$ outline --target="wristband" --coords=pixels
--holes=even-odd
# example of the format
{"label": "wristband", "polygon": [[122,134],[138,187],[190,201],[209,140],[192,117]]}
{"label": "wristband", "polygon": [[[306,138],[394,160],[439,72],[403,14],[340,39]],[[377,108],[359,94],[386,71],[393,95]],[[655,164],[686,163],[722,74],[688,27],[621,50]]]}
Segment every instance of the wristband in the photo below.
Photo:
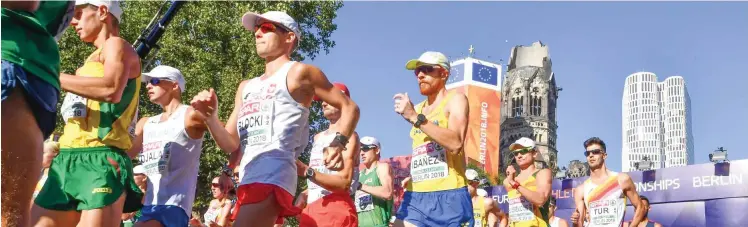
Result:
{"label": "wristband", "polygon": [[513,189],[516,189],[514,190],[519,189],[517,188],[521,185],[517,182],[515,180],[511,185]]}

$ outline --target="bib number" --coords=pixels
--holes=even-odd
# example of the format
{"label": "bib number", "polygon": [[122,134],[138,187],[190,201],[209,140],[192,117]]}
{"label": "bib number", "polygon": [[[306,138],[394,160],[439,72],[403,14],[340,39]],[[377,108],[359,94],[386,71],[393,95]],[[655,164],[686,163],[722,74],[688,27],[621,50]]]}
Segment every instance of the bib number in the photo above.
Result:
{"label": "bib number", "polygon": [[265,101],[258,101],[245,103],[242,108],[240,117],[237,123],[238,130],[240,133],[241,146],[245,147],[250,147],[264,145],[270,142],[272,126],[272,120],[274,105],[273,100],[267,100]]}
{"label": "bib number", "polygon": [[374,209],[373,199],[371,195],[365,192],[361,191],[357,191],[355,194],[355,202],[356,208],[358,213],[363,212],[370,211]]}
{"label": "bib number", "polygon": [[535,216],[533,212],[533,205],[527,200],[520,196],[520,197],[509,199],[509,216],[510,222],[518,222],[529,221],[533,220]]}
{"label": "bib number", "polygon": [[417,147],[413,151],[413,157],[411,161],[411,174],[413,183],[429,180],[445,178],[449,175],[448,170],[448,166],[446,162],[446,153],[443,147],[433,142],[429,142]]}
{"label": "bib number", "polygon": [[63,102],[61,109],[63,119],[67,122],[70,118],[87,118],[87,99],[72,93],[68,92]]}
{"label": "bib number", "polygon": [[589,202],[590,211],[589,209],[590,215],[590,220],[593,225],[607,225],[615,222],[619,212],[617,208],[618,206],[618,200],[603,200],[599,201]]}
{"label": "bib number", "polygon": [[140,161],[143,165],[145,169],[145,174],[150,177],[158,175],[163,175],[167,173],[170,161],[170,155],[172,142],[167,143],[162,146],[158,146],[162,142],[156,142],[144,145],[143,150],[145,151],[139,157]]}

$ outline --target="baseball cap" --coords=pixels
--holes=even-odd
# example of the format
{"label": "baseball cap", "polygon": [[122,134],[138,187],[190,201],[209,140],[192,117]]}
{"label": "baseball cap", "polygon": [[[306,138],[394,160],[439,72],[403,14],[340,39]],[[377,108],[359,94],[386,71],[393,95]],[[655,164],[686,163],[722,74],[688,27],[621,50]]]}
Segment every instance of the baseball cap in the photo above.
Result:
{"label": "baseball cap", "polygon": [[[336,82],[332,84],[334,86],[341,90],[346,96],[350,97],[350,92],[346,85],[345,85],[341,83]],[[315,95],[313,98],[314,101],[321,101],[321,99],[317,96]]]}
{"label": "baseball cap", "polygon": [[371,146],[373,145],[381,149],[381,147],[380,143],[376,138],[368,136],[364,136],[366,137],[362,137],[360,140],[361,145],[366,146]]}
{"label": "baseball cap", "polygon": [[144,78],[143,82],[148,82],[151,78],[155,78],[167,80],[178,83],[180,91],[184,92],[186,88],[186,83],[181,72],[177,69],[169,66],[164,65],[160,65],[153,68],[149,73],[142,73]]}
{"label": "baseball cap", "polygon": [[446,70],[450,70],[450,64],[448,59],[443,53],[431,51],[427,51],[421,55],[418,59],[412,59],[406,63],[406,69],[413,70],[422,65],[438,65],[446,69]]}
{"label": "baseball cap", "polygon": [[465,174],[468,181],[473,181],[477,180],[479,176],[477,171],[473,169],[467,169]]}
{"label": "baseball cap", "polygon": [[477,194],[478,195],[482,197],[487,197],[488,195],[487,191],[483,189],[480,189],[480,188],[476,190]]}
{"label": "baseball cap", "polygon": [[133,168],[133,174],[143,174],[145,173],[145,169],[143,165],[138,165]]}
{"label": "baseball cap", "polygon": [[301,39],[301,33],[299,25],[291,16],[284,12],[278,11],[269,11],[260,15],[253,12],[249,12],[245,13],[242,17],[242,23],[245,28],[250,31],[255,31],[255,26],[258,19],[262,19],[274,22],[281,25],[288,30],[294,32],[297,38],[297,44]]}
{"label": "baseball cap", "polygon": [[534,149],[535,147],[535,142],[532,140],[526,137],[522,137],[512,144],[510,145],[509,150],[512,151],[513,151],[525,148]]}
{"label": "baseball cap", "polygon": [[90,4],[98,7],[105,6],[108,8],[109,12],[110,13],[116,18],[119,23],[123,22],[122,21],[121,17],[123,13],[123,11],[119,3],[119,1],[113,1],[91,0],[77,0],[75,3],[76,6],[84,5],[86,4]]}

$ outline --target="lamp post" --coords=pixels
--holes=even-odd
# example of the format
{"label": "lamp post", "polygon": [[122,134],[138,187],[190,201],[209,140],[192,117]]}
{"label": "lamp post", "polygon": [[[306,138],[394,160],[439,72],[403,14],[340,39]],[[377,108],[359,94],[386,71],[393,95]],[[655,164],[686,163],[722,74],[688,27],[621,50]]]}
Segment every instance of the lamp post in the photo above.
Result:
{"label": "lamp post", "polygon": [[640,171],[647,171],[652,169],[652,163],[647,156],[644,156],[641,161],[638,162],[634,164],[637,170]]}

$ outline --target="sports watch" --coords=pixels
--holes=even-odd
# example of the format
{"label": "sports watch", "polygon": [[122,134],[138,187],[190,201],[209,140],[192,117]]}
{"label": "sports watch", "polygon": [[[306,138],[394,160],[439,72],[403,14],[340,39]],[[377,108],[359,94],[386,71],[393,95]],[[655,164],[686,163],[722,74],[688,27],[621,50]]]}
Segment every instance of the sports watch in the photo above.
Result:
{"label": "sports watch", "polygon": [[417,117],[417,118],[416,122],[413,123],[414,127],[419,128],[420,126],[421,125],[427,121],[426,116],[422,114],[418,114]]}
{"label": "sports watch", "polygon": [[337,141],[338,143],[342,145],[344,151],[345,149],[346,151],[346,146],[348,142],[348,138],[340,133],[338,132],[337,131],[333,141]]}
{"label": "sports watch", "polygon": [[305,172],[305,177],[309,179],[313,178],[315,174],[315,172],[313,168],[307,168],[307,170]]}

